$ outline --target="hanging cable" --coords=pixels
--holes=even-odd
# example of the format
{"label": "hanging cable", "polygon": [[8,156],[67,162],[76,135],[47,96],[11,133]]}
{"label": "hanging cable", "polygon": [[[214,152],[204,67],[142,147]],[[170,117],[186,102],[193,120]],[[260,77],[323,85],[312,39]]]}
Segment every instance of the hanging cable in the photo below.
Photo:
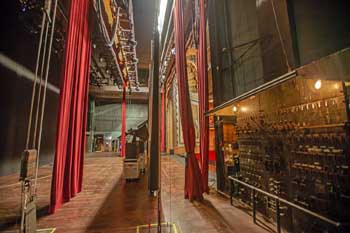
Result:
{"label": "hanging cable", "polygon": [[39,117],[39,108],[41,100],[41,94],[43,77],[44,73],[45,61],[47,44],[47,40],[49,28],[49,23],[46,24],[45,35],[44,46],[43,55],[40,74],[40,81],[38,94],[37,99],[37,103],[36,114],[35,118],[33,139],[32,146],[33,148],[37,148],[36,147],[37,132]]}
{"label": "hanging cable", "polygon": [[270,0],[270,1],[272,8],[277,31],[279,36],[279,38],[282,48],[285,59],[286,65],[289,73],[292,70],[290,65],[287,53],[283,39],[278,22],[276,11],[275,7],[274,0]]}
{"label": "hanging cable", "polygon": [[[38,173],[40,158],[40,149],[41,141],[42,125],[45,107],[46,92],[48,84],[48,74],[50,62],[55,22],[58,0],[55,0],[55,3],[53,11],[53,19],[50,18],[51,8],[51,0],[46,0],[44,4],[40,36],[38,49],[36,63],[32,93],[28,124],[25,150],[28,151],[30,147],[30,141],[32,130],[33,117],[36,94],[37,84],[38,83],[39,87],[36,104],[36,112],[34,129],[32,149],[37,149],[34,176],[34,191],[32,188],[31,179],[23,178],[21,185],[21,213],[20,232],[26,232],[26,221],[25,223],[27,203],[32,201],[37,192],[37,187]],[[41,118],[38,141],[38,147],[36,147],[37,130],[39,110],[41,106]],[[41,94],[44,68],[46,64],[46,70],[44,90],[42,104],[41,101]],[[50,23],[51,25],[51,33],[49,45],[48,56],[46,54],[48,34]],[[40,81],[38,82],[38,74],[40,65],[41,63],[40,72]]]}
{"label": "hanging cable", "polygon": [[36,164],[35,173],[34,194],[38,193],[37,192],[37,181],[39,165],[40,154],[42,137],[42,133],[43,123],[45,108],[46,100],[46,96],[48,80],[48,76],[50,65],[51,55],[52,45],[54,33],[56,17],[57,8],[58,0],[55,0],[54,4],[52,21],[50,38],[48,54],[46,65],[45,80],[44,88],[43,97],[41,108],[40,125],[38,134],[38,141],[37,160]]}
{"label": "hanging cable", "polygon": [[39,65],[40,61],[42,46],[43,37],[44,33],[44,30],[46,22],[46,14],[43,10],[43,15],[42,19],[40,36],[38,49],[37,56],[36,66],[35,70],[35,74],[34,78],[32,91],[31,104],[29,116],[27,132],[26,143],[25,150],[29,149],[29,143],[30,139],[32,122],[32,118],[34,106],[36,91],[36,86],[37,82]]}
{"label": "hanging cable", "polygon": [[[97,10],[98,16],[100,20],[100,27],[105,40],[106,44],[108,47],[112,47],[114,45],[117,32],[119,25],[119,21],[120,7],[117,7],[117,15],[116,19],[117,21],[113,24],[112,37],[111,39],[109,36],[109,34],[107,29],[103,20],[102,9],[101,0],[98,0],[97,3]],[[114,0],[113,2],[116,7],[117,5]]]}
{"label": "hanging cable", "polygon": [[[31,132],[32,120],[34,105],[36,93],[36,88],[38,73],[39,65],[41,57],[42,44],[44,32],[44,30],[46,22],[46,14],[44,10],[43,13],[41,28],[39,43],[37,55],[36,67],[35,72],[33,83],[31,102],[28,124],[26,141],[25,150],[29,150],[29,145]],[[25,183],[21,182],[20,211],[20,231],[23,232],[25,227],[24,228],[25,215],[24,206],[25,208],[26,204]],[[46,43],[47,36],[46,34],[44,41],[45,40]],[[43,60],[45,56],[44,54],[43,58]],[[35,138],[35,135],[32,137]],[[41,82],[39,85],[41,86]]]}
{"label": "hanging cable", "polygon": [[[97,6],[95,7],[94,8],[100,21],[99,26],[100,26],[100,30],[105,37],[109,40],[106,41],[111,41],[109,37],[108,31],[104,22],[103,17],[102,19],[102,14],[99,13],[101,5],[99,0],[97,5],[96,3]],[[120,77],[121,78],[124,85],[125,85],[125,81],[123,77],[123,74],[120,67],[118,58],[113,46],[109,47],[108,47],[113,57],[114,61],[117,66],[118,73]]]}

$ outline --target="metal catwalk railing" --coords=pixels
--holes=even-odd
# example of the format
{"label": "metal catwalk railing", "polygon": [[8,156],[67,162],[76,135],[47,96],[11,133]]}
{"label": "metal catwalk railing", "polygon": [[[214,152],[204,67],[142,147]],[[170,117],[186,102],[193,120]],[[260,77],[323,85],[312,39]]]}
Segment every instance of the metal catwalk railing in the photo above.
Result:
{"label": "metal catwalk railing", "polygon": [[252,192],[251,199],[252,197],[252,210],[253,214],[252,215],[254,223],[256,223],[256,214],[257,210],[256,205],[256,194],[259,193],[270,198],[271,198],[275,199],[276,203],[276,221],[277,233],[281,233],[281,212],[280,203],[282,203],[290,207],[298,210],[308,215],[316,218],[333,226],[337,228],[345,227],[350,225],[349,223],[343,223],[332,220],[328,218],[317,213],[295,204],[280,197],[270,193],[251,185],[231,176],[229,176],[230,184],[230,201],[232,206],[233,204],[233,195],[235,191],[234,183],[237,183],[251,190]]}

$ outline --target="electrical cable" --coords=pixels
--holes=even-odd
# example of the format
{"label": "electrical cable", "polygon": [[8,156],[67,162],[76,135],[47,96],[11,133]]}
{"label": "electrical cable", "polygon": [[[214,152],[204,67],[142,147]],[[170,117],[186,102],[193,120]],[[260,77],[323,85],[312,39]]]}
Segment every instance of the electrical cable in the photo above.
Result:
{"label": "electrical cable", "polygon": [[[117,8],[117,21],[115,22],[114,23],[112,27],[112,38],[109,38],[109,34],[105,26],[104,28],[102,31],[106,44],[108,47],[112,47],[114,45],[116,36],[120,21],[119,20],[120,9],[115,2],[116,1],[112,1],[113,3]],[[97,8],[98,12],[98,17],[99,15],[100,20],[103,19],[102,13],[102,9],[101,0],[98,0]],[[105,25],[104,22],[102,23]]]}

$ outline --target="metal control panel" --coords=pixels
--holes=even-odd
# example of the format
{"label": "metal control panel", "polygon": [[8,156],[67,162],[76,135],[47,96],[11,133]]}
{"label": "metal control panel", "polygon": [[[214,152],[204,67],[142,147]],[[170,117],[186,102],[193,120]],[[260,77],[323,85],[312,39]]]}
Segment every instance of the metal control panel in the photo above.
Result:
{"label": "metal control panel", "polygon": [[[298,78],[288,81],[279,86],[239,102],[234,108],[237,119],[236,131],[239,146],[240,168],[240,174],[243,181],[293,202],[301,206],[340,222],[350,222],[350,179],[349,116],[349,102],[347,92],[348,87],[344,83],[337,81],[325,81]],[[282,225],[292,232],[319,232],[323,232],[328,226],[289,208],[282,206]],[[263,213],[272,218],[276,215],[276,202],[267,198],[258,196],[257,208]],[[241,187],[240,194],[243,200],[250,201],[250,192]]]}

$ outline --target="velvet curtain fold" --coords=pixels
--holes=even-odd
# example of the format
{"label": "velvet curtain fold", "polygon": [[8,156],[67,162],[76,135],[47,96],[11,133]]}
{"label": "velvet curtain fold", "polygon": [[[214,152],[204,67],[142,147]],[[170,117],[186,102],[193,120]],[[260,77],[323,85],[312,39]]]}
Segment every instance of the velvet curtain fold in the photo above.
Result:
{"label": "velvet curtain fold", "polygon": [[68,201],[82,190],[83,167],[86,138],[85,134],[87,121],[88,95],[89,77],[90,72],[91,42],[89,20],[90,0],[75,0],[71,2],[67,35],[65,57],[60,94],[57,129],[56,144],[56,151],[52,179],[50,207],[50,213],[54,213],[63,203]]}
{"label": "velvet curtain fold", "polygon": [[126,156],[126,87],[127,86],[123,85],[123,89],[122,104],[122,118],[121,135],[121,156],[124,157]]}
{"label": "velvet curtain fold", "polygon": [[183,0],[175,0],[174,15],[174,30],[175,52],[176,70],[176,74],[178,81],[178,89],[180,113],[185,147],[187,155],[187,159],[185,171],[185,197],[191,200],[195,199],[199,200],[203,199],[203,185],[200,168],[194,154],[195,146],[195,133],[189,92],[186,62],[185,41],[184,35],[183,14]]}
{"label": "velvet curtain fold", "polygon": [[199,117],[200,139],[201,170],[202,172],[203,187],[205,192],[209,193],[208,180],[208,173],[209,151],[209,122],[208,118],[204,115],[208,110],[209,105],[208,100],[208,82],[207,59],[207,53],[206,30],[206,19],[205,0],[199,0],[199,12],[200,16],[199,21],[199,41],[197,59],[198,88],[199,104]]}

